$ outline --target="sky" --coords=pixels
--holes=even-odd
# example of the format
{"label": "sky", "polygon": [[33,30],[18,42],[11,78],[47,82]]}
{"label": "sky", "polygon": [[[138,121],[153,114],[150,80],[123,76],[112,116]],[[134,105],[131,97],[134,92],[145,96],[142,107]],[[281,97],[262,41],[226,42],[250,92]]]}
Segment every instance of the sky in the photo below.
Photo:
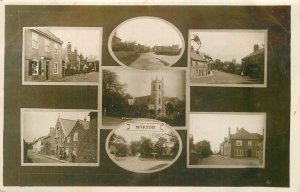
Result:
{"label": "sky", "polygon": [[[206,53],[211,56],[213,60],[220,59],[222,62],[227,61],[232,61],[232,59],[236,59],[236,62],[240,64],[242,58],[248,55],[253,52],[254,44],[258,44],[261,49],[263,44],[265,44],[265,32],[261,30],[249,30],[245,31],[237,30],[232,30],[230,31],[211,31],[191,32],[191,37],[192,39],[194,34],[198,35],[202,43],[199,51]],[[195,50],[199,47],[194,41],[191,41],[191,45],[193,46]]]}
{"label": "sky", "polygon": [[224,137],[228,137],[228,128],[231,127],[231,134],[236,133],[236,128],[243,128],[247,131],[251,133],[257,133],[262,134],[265,129],[265,116],[262,114],[227,114],[221,113],[219,114],[190,114],[190,122],[189,133],[193,135],[194,143],[204,140],[210,141],[212,151],[218,151],[220,146],[221,142],[224,141]]}
{"label": "sky", "polygon": [[164,97],[177,97],[182,100],[185,100],[185,83],[186,79],[184,70],[162,70],[153,72],[151,71],[129,70],[109,70],[115,72],[119,76],[119,80],[122,84],[126,83],[127,85],[126,92],[130,93],[133,97],[146,96],[151,94],[151,78],[156,79],[156,76],[160,81],[163,76],[164,90]]}
{"label": "sky", "polygon": [[95,56],[99,61],[99,56],[100,40],[101,34],[99,30],[100,29],[89,29],[77,28],[76,30],[68,29],[67,28],[62,30],[54,29],[48,29],[56,36],[63,41],[63,45],[62,48],[64,49],[70,41],[72,45],[72,52],[76,46],[76,49],[77,47],[78,53],[82,53],[84,57],[91,56]]}
{"label": "sky", "polygon": [[84,120],[84,117],[86,117],[86,120],[89,121],[89,111],[71,112],[45,111],[41,111],[25,110],[22,117],[23,121],[23,136],[26,142],[30,142],[42,136],[46,136],[48,135],[50,131],[50,127],[55,127],[58,116],[60,115],[60,118],[68,119],[73,120]]}
{"label": "sky", "polygon": [[118,27],[116,31],[118,36],[124,41],[135,41],[140,44],[152,47],[152,46],[156,45],[160,45],[169,46],[174,44],[178,44],[181,49],[182,47],[182,40],[180,36],[177,32],[174,27],[167,23],[159,19],[151,18],[147,18],[139,18],[133,19],[122,24]]}

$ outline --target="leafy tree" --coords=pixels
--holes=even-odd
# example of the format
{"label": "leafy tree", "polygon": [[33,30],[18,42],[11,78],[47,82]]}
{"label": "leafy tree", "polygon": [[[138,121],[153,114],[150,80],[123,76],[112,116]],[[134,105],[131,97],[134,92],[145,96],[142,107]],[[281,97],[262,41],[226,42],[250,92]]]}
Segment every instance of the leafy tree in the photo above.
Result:
{"label": "leafy tree", "polygon": [[195,152],[203,157],[207,157],[211,155],[212,153],[211,149],[210,142],[206,140],[201,140],[203,141],[198,142],[194,145],[195,151]]}
{"label": "leafy tree", "polygon": [[130,148],[132,155],[136,155],[137,153],[141,152],[141,142],[139,141],[131,141],[130,146]]}
{"label": "leafy tree", "polygon": [[141,140],[141,154],[142,156],[146,156],[152,153],[153,152],[152,141],[151,139],[143,136],[140,140]]}
{"label": "leafy tree", "polygon": [[172,152],[173,156],[177,155],[177,154],[179,150],[179,142],[177,136],[173,135],[175,136],[171,136],[169,140],[169,141],[174,143],[174,145],[172,149],[171,150],[171,154]]}
{"label": "leafy tree", "polygon": [[167,148],[165,145],[168,141],[166,138],[162,137],[161,136],[155,144],[155,152],[156,152],[160,155],[165,155]]}
{"label": "leafy tree", "polygon": [[126,114],[128,107],[128,99],[133,97],[131,95],[125,92],[126,90],[126,84],[122,84],[119,82],[117,74],[108,70],[103,70],[103,88],[102,86],[103,95],[102,100],[103,100],[102,104],[103,106],[104,114],[120,116]]}

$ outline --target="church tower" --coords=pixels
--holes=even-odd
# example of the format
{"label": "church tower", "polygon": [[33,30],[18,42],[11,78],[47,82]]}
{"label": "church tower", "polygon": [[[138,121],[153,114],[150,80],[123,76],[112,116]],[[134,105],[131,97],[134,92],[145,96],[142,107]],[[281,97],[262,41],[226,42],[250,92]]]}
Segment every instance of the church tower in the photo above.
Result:
{"label": "church tower", "polygon": [[163,76],[161,80],[158,80],[156,75],[156,79],[154,80],[152,80],[151,87],[151,96],[152,104],[154,105],[155,115],[165,115],[164,97],[164,93]]}

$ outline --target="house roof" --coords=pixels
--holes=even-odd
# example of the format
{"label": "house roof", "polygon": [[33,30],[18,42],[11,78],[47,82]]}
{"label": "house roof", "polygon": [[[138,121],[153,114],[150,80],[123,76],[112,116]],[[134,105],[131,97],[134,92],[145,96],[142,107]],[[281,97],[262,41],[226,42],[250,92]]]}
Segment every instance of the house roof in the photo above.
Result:
{"label": "house roof", "polygon": [[77,121],[76,120],[72,120],[59,118],[60,123],[64,134],[65,136],[69,135],[69,134],[75,125]]}
{"label": "house roof", "polygon": [[32,29],[35,31],[49,38],[49,39],[53,39],[51,40],[55,41],[60,44],[63,44],[63,41],[61,40],[52,33],[47,29],[41,28],[37,28],[39,29]]}
{"label": "house roof", "polygon": [[190,55],[191,53],[191,58],[194,60],[202,61],[206,61],[204,57],[201,53],[199,54],[195,52],[191,51]]}
{"label": "house roof", "polygon": [[90,127],[90,122],[89,121],[79,120],[78,119],[78,123],[80,123],[85,130],[88,130]]}
{"label": "house roof", "polygon": [[253,56],[256,55],[263,53],[264,53],[264,48],[262,48],[258,50],[251,53],[243,58],[241,59],[244,60],[245,59]]}
{"label": "house roof", "polygon": [[39,139],[34,140],[32,144],[34,144],[38,142],[39,141],[41,141],[48,137],[49,136],[42,136],[38,138]]}
{"label": "house roof", "polygon": [[235,134],[230,134],[230,139],[262,139],[263,137],[263,136],[257,133],[251,133],[247,131],[243,128],[242,128],[238,130],[237,131]]}

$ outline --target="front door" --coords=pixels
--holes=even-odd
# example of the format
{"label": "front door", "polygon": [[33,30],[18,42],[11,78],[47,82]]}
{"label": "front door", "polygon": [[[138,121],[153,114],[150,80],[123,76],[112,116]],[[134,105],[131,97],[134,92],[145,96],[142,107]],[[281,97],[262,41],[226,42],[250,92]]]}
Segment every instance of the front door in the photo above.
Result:
{"label": "front door", "polygon": [[50,75],[49,67],[49,63],[51,62],[47,61],[46,60],[45,69],[45,80],[49,80],[49,73]]}

